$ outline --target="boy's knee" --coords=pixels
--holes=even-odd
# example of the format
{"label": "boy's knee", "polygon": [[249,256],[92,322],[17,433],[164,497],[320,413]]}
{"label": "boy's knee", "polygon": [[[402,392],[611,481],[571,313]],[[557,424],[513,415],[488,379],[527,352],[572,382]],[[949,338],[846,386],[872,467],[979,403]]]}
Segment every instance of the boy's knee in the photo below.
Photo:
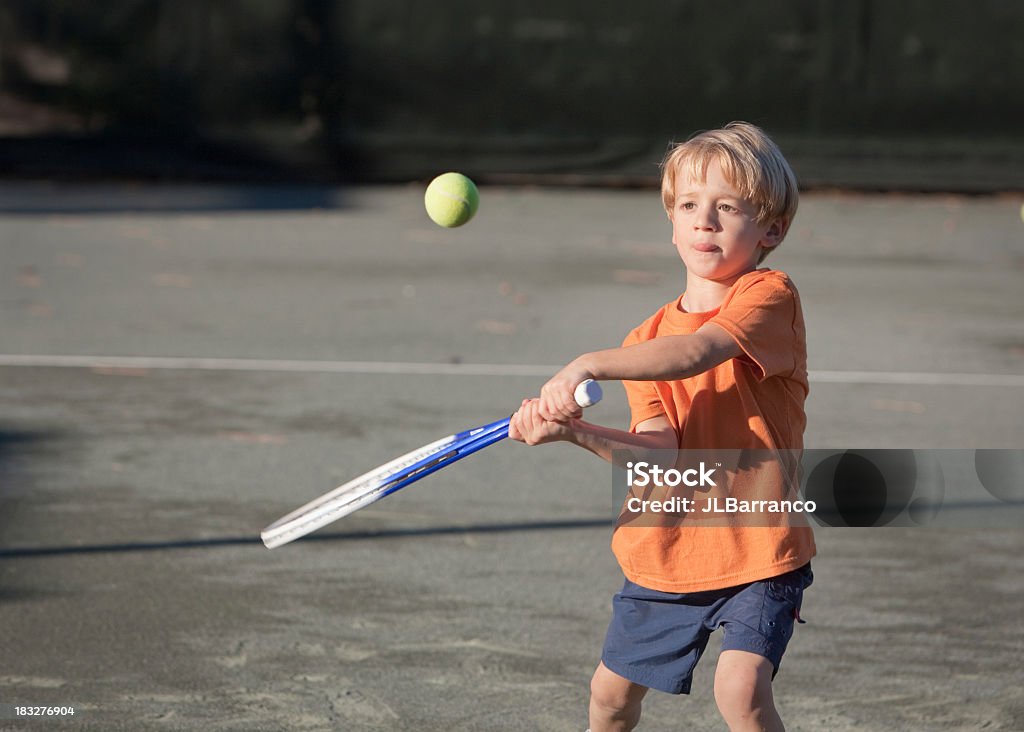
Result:
{"label": "boy's knee", "polygon": [[591,681],[590,691],[592,704],[613,715],[616,713],[625,711],[636,703],[628,694],[621,690],[595,679]]}
{"label": "boy's knee", "polygon": [[714,693],[719,710],[727,720],[734,718],[742,719],[759,716],[764,713],[774,714],[774,703],[771,686],[772,665],[767,659],[758,659],[749,654],[738,657],[731,655],[738,652],[723,652],[715,678]]}
{"label": "boy's knee", "polygon": [[597,707],[605,712],[609,718],[629,717],[639,708],[646,690],[609,670],[602,664],[593,675],[590,686],[591,696],[591,705]]}
{"label": "boy's knee", "polygon": [[759,696],[756,683],[752,683],[750,679],[732,678],[720,678],[715,682],[714,695],[721,714],[728,716],[732,714],[747,715],[760,706],[758,699]]}

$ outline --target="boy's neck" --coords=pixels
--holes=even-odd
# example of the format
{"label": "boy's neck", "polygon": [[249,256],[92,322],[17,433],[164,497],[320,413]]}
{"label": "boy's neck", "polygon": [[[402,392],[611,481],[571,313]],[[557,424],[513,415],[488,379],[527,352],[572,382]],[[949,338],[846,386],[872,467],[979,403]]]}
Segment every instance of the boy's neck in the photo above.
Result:
{"label": "boy's neck", "polygon": [[710,312],[718,308],[724,300],[726,295],[736,281],[749,272],[737,276],[725,281],[708,280],[691,274],[687,272],[686,288],[680,303],[682,308],[687,312],[692,313]]}

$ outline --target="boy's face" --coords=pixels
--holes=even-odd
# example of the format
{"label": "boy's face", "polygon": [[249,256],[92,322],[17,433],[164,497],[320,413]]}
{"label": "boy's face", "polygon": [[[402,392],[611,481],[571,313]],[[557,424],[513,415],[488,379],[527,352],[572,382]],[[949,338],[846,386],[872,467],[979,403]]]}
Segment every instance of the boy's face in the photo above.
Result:
{"label": "boy's face", "polygon": [[708,166],[705,181],[695,180],[688,173],[680,172],[675,181],[675,199],[670,217],[673,230],[672,240],[687,269],[688,275],[729,285],[741,276],[756,269],[762,247],[771,248],[780,242],[784,222],[777,221],[759,224],[755,221],[757,210],[753,203],[743,198],[724,176],[718,161],[711,161]]}

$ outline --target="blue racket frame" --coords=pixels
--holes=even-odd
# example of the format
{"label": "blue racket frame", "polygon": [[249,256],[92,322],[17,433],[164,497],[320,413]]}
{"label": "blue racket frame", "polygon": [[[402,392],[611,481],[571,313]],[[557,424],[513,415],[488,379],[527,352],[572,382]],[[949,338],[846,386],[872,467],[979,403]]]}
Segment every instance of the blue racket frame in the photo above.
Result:
{"label": "blue racket frame", "polygon": [[509,417],[474,429],[456,433],[452,442],[436,454],[427,457],[397,472],[392,476],[382,481],[382,488],[378,490],[379,497],[383,498],[455,462],[508,437],[508,430],[511,418]]}

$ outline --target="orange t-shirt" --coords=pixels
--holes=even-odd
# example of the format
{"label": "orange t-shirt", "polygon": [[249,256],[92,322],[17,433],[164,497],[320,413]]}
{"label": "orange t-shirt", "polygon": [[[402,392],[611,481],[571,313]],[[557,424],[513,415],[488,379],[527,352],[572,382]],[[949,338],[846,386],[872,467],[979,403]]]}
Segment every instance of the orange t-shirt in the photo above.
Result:
{"label": "orange t-shirt", "polygon": [[[771,270],[757,270],[739,278],[717,310],[692,314],[681,309],[682,297],[666,305],[625,337],[624,347],[662,336],[691,334],[710,321],[731,334],[744,354],[694,377],[669,382],[623,381],[632,411],[631,430],[644,421],[664,414],[677,432],[680,449],[802,450],[806,417],[803,406],[808,392],[805,329],[799,296],[787,274]],[[666,592],[695,592],[734,586],[784,573],[806,564],[816,552],[810,526],[700,526],[698,522],[684,522],[680,525],[665,527],[619,526],[614,533],[611,546],[625,575],[636,584]]]}

